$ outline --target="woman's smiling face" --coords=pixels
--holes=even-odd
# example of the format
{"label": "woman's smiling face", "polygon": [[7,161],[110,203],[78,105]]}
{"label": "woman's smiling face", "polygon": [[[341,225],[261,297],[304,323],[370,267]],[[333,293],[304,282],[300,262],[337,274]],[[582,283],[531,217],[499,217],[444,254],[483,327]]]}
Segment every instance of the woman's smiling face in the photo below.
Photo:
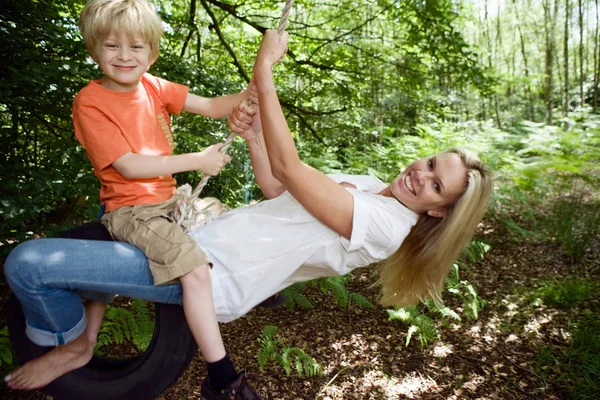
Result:
{"label": "woman's smiling face", "polygon": [[434,217],[446,217],[446,206],[452,204],[458,200],[466,188],[467,176],[467,170],[459,155],[455,153],[440,153],[431,157],[417,160],[408,166],[403,173],[393,180],[390,186],[393,196],[406,207],[419,214],[426,213]]}

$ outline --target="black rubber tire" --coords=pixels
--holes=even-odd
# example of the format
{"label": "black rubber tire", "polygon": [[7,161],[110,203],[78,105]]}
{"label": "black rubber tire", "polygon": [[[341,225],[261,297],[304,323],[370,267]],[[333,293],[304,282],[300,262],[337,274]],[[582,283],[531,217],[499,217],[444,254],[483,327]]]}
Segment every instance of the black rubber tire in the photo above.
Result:
{"label": "black rubber tire", "polygon": [[[97,400],[137,400],[154,399],[162,393],[181,376],[197,353],[197,347],[185,319],[182,307],[178,305],[155,303],[155,330],[149,346],[143,353],[135,357],[126,359],[114,359],[96,356],[85,366],[64,375],[41,390],[59,400]],[[8,310],[8,324],[11,343],[18,360],[22,364],[46,353],[53,348],[38,346],[29,340],[25,334],[25,320],[19,301],[11,294]],[[105,239],[107,234],[101,224],[91,223],[68,232],[62,236],[94,239],[99,240]]]}

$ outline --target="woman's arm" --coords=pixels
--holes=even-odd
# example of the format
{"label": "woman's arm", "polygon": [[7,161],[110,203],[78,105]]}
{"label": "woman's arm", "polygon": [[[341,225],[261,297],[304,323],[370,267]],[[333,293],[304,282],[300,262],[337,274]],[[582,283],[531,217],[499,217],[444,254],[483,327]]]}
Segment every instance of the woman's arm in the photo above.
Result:
{"label": "woman's arm", "polygon": [[287,32],[280,37],[274,29],[265,32],[254,68],[254,77],[257,85],[263,133],[273,175],[298,201],[306,209],[314,216],[326,225],[347,239],[351,237],[354,201],[353,196],[341,186],[319,171],[301,162],[298,155],[277,96],[273,80],[271,67],[285,54],[287,46]]}
{"label": "woman's arm", "polygon": [[276,197],[282,193],[285,189],[281,183],[274,177],[272,173],[267,151],[264,141],[258,107],[254,106],[248,106],[246,102],[242,102],[235,108],[228,121],[229,127],[247,142],[248,147],[251,159],[252,167],[256,180],[264,196],[269,199]]}

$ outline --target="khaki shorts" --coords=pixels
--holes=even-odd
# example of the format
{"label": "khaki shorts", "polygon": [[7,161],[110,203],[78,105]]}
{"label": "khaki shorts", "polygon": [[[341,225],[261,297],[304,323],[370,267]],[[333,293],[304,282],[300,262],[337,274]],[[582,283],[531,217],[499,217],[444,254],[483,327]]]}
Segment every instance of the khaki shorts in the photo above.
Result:
{"label": "khaki shorts", "polygon": [[146,205],[124,206],[105,214],[101,220],[115,240],[130,243],[143,251],[148,258],[155,285],[170,283],[174,280],[185,275],[201,265],[209,264],[210,260],[200,248],[195,240],[188,236],[172,217],[176,200],[173,198],[161,203]]}

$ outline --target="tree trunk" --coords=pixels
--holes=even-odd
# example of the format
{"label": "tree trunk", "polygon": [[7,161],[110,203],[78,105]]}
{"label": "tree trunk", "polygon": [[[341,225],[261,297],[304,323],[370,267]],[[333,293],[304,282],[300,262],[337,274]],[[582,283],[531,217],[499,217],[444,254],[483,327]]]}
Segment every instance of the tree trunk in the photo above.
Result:
{"label": "tree trunk", "polygon": [[554,86],[553,77],[555,45],[555,32],[556,18],[558,6],[558,0],[554,0],[554,6],[552,10],[550,8],[549,0],[545,0],[543,3],[544,12],[545,38],[546,43],[545,58],[545,83],[544,87],[546,107],[546,124],[552,124],[553,112],[553,92]]}
{"label": "tree trunk", "polygon": [[595,42],[594,49],[594,84],[592,104],[593,110],[595,112],[597,108],[598,100],[598,88],[600,77],[600,53],[598,36],[599,34],[599,27],[600,23],[599,19],[599,6],[600,8],[599,0],[595,0],[596,20],[596,26],[594,42]]}
{"label": "tree trunk", "polygon": [[[488,54],[488,65],[490,69],[493,69],[493,64],[492,59],[493,57],[492,52],[493,50],[494,57],[496,53],[490,37],[488,15],[488,4],[487,0],[486,0],[484,6],[484,33],[489,51]],[[497,100],[497,96],[494,94],[490,100],[491,105],[494,110],[495,114],[495,121],[497,126],[501,127]]]}
{"label": "tree trunk", "polygon": [[580,66],[579,64],[580,70],[580,80],[579,84],[580,98],[580,106],[583,107],[585,101],[584,97],[583,86],[585,78],[584,71],[584,60],[583,53],[584,43],[583,20],[583,11],[582,0],[578,0],[579,16],[580,39],[579,52]]}
{"label": "tree trunk", "polygon": [[569,0],[565,0],[565,13],[564,36],[564,46],[563,50],[564,66],[564,94],[563,111],[565,118],[568,114],[569,108],[569,49],[568,43],[569,35]]}
{"label": "tree trunk", "polygon": [[524,67],[524,71],[526,79],[526,90],[528,101],[528,118],[532,121],[536,120],[535,119],[534,102],[530,82],[530,76],[528,64],[528,59],[527,54],[525,48],[525,44],[521,27],[517,4],[516,5],[516,0],[513,0],[518,35],[519,35],[521,55],[522,55]]}

